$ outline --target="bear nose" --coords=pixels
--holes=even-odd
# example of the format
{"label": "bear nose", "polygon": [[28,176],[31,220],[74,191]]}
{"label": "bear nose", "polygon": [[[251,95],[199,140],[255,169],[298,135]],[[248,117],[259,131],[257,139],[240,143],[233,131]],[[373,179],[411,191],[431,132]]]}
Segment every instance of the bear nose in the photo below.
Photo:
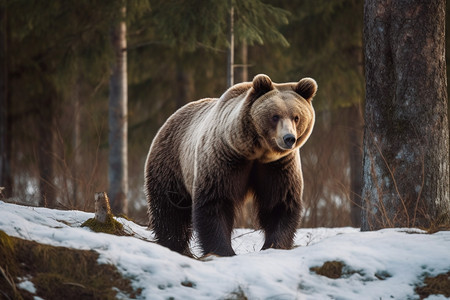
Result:
{"label": "bear nose", "polygon": [[292,134],[286,134],[283,138],[285,144],[288,148],[292,148],[292,147],[296,141],[296,139],[294,135]]}

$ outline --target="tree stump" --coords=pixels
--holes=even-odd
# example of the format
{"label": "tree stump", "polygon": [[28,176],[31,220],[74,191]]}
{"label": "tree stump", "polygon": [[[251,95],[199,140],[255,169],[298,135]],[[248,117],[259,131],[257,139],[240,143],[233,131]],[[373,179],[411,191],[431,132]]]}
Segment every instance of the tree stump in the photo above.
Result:
{"label": "tree stump", "polygon": [[95,194],[95,217],[87,220],[80,227],[88,227],[95,232],[100,232],[117,235],[129,235],[124,230],[122,224],[114,219],[114,215],[112,214],[108,196],[106,192],[99,192]]}
{"label": "tree stump", "polygon": [[105,223],[107,219],[107,216],[112,214],[108,196],[107,196],[106,192],[97,192],[95,195],[95,220],[96,220],[101,223]]}

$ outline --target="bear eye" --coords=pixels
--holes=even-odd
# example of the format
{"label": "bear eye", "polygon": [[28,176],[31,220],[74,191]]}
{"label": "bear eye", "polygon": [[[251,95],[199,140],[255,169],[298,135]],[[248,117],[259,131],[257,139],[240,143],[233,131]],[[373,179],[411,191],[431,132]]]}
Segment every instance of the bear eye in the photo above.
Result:
{"label": "bear eye", "polygon": [[272,121],[277,122],[279,121],[280,117],[279,115],[275,115],[272,117]]}
{"label": "bear eye", "polygon": [[299,116],[295,116],[294,118],[294,122],[297,123],[299,122]]}

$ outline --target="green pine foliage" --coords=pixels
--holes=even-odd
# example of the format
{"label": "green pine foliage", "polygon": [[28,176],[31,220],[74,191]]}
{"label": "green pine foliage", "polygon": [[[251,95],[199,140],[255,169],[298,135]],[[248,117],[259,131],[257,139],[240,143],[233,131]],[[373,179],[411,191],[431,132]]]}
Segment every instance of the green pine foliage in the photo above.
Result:
{"label": "green pine foliage", "polygon": [[291,1],[281,0],[275,3],[280,7],[289,11],[291,15],[289,25],[282,27],[281,31],[292,46],[287,49],[275,46],[268,48],[258,48],[259,58],[270,57],[264,68],[269,68],[271,74],[275,74],[278,81],[289,81],[301,76],[309,76],[315,78],[319,84],[319,93],[314,107],[319,111],[327,109],[331,110],[340,107],[346,107],[362,101],[364,97],[363,57],[362,42],[362,18],[363,0],[341,0],[337,1],[315,0],[308,0],[295,3]]}
{"label": "green pine foliage", "polygon": [[242,42],[245,41],[249,45],[259,44],[264,46],[265,42],[274,44],[278,44],[285,47],[289,46],[289,42],[279,30],[280,26],[289,24],[290,13],[286,10],[260,1],[248,0],[243,1],[234,1],[233,4],[235,8],[235,33],[238,41]]}
{"label": "green pine foliage", "polygon": [[148,40],[148,44],[154,43],[168,46],[182,52],[186,51],[191,52],[200,48],[204,48],[215,51],[223,51],[228,47],[227,36],[229,27],[228,22],[228,15],[232,4],[235,10],[235,33],[238,41],[247,41],[250,45],[255,43],[264,45],[264,42],[279,43],[285,46],[290,45],[278,29],[280,25],[287,25],[289,13],[284,10],[265,3],[259,0],[229,1],[205,0],[182,1],[152,1],[152,8],[149,13],[145,15],[143,19],[152,33],[158,33]]}

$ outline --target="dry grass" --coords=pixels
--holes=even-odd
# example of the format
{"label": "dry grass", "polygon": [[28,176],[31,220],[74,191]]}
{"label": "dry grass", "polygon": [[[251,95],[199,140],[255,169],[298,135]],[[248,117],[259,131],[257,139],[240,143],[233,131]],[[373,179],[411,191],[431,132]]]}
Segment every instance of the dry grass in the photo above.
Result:
{"label": "dry grass", "polygon": [[313,267],[309,270],[313,271],[319,275],[325,276],[332,279],[337,279],[341,277],[343,273],[343,269],[345,265],[345,264],[339,261],[326,261],[322,266],[318,267]]}
{"label": "dry grass", "polygon": [[125,294],[129,298],[135,298],[141,292],[133,290],[130,280],[123,277],[113,265],[98,264],[98,253],[94,251],[79,250],[45,245],[8,236],[4,232],[0,231],[0,285],[0,299],[28,299],[33,297],[29,292],[16,288],[20,278],[26,278],[32,282],[36,289],[36,295],[45,299],[115,299],[118,292]]}
{"label": "dry grass", "polygon": [[449,272],[438,275],[434,277],[426,277],[424,280],[424,285],[416,287],[415,291],[420,297],[420,299],[424,299],[431,295],[443,295],[446,297],[450,297],[450,270]]}

